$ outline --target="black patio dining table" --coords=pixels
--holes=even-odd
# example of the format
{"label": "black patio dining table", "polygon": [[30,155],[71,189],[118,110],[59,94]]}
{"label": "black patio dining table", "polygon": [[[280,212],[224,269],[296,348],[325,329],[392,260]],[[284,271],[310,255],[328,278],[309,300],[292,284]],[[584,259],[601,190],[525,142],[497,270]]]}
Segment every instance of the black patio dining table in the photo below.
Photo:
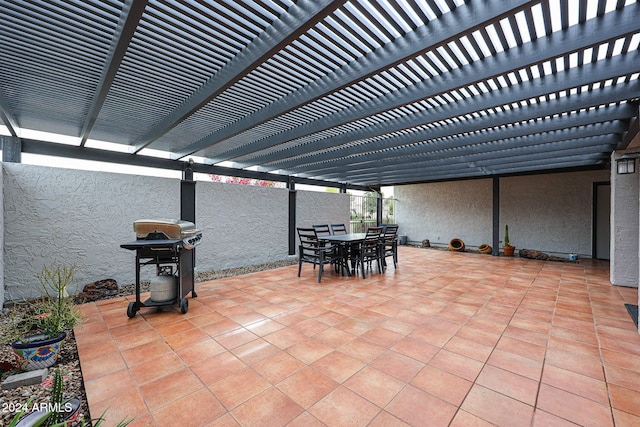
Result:
{"label": "black patio dining table", "polygon": [[355,267],[354,262],[350,257],[357,245],[364,241],[367,235],[366,233],[347,233],[349,234],[329,235],[318,236],[318,240],[337,244],[341,255],[343,267],[347,272],[348,276],[351,276],[352,271]]}

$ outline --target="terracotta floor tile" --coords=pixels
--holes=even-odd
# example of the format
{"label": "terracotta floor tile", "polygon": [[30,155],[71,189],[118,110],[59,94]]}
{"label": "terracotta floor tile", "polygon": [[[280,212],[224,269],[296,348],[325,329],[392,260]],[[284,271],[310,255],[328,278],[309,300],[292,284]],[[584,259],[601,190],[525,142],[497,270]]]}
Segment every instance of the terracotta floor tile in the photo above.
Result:
{"label": "terracotta floor tile", "polygon": [[600,360],[593,358],[565,352],[555,349],[548,349],[545,358],[545,365],[550,365],[561,368],[602,381],[605,379],[604,375],[603,366]]}
{"label": "terracotta floor tile", "polygon": [[186,365],[190,366],[198,362],[225,352],[227,350],[215,340],[207,336],[209,338],[203,341],[199,341],[189,345],[180,347],[175,350],[176,354],[181,358]]}
{"label": "terracotta floor tile", "polygon": [[178,350],[182,348],[193,344],[200,343],[210,340],[210,336],[197,328],[193,328],[195,329],[188,330],[184,332],[175,334],[165,337],[165,340],[174,350]]}
{"label": "terracotta floor tile", "polygon": [[449,426],[450,427],[494,427],[495,425],[467,412],[463,410],[459,410]]}
{"label": "terracotta floor tile", "polygon": [[461,404],[473,384],[473,383],[462,378],[429,365],[427,365],[415,376],[411,382],[412,385],[440,399],[457,406]]}
{"label": "terracotta floor tile", "polygon": [[129,368],[132,376],[138,385],[141,385],[165,376],[182,369],[186,367],[180,358],[175,353],[169,352],[171,353],[165,353],[157,357],[149,359]]}
{"label": "terracotta floor tile", "polygon": [[183,369],[174,373],[141,386],[140,392],[149,410],[154,411],[180,398],[190,394],[204,387],[203,383],[188,369]]}
{"label": "terracotta floor tile", "polygon": [[218,355],[202,360],[191,365],[193,371],[205,385],[209,385],[241,370],[246,369],[246,364],[229,352],[225,352]]}
{"label": "terracotta floor tile", "polygon": [[102,376],[93,380],[87,381],[84,383],[87,399],[91,402],[98,402],[116,397],[129,391],[136,388],[135,383],[128,370],[121,370],[111,374]]}
{"label": "terracotta floor tile", "polygon": [[460,408],[480,418],[493,424],[506,426],[511,425],[515,422],[519,425],[530,425],[533,415],[533,407],[522,402],[514,399],[482,386],[478,385],[474,385],[466,398]]}
{"label": "terracotta floor tile", "polygon": [[338,427],[349,426],[360,426],[367,425],[379,412],[381,409],[344,387],[339,387],[322,399],[310,408],[309,411],[312,415],[327,426],[334,426]]}
{"label": "terracotta floor tile", "polygon": [[539,409],[535,409],[534,415],[533,426],[536,427],[574,427],[577,425],[574,423],[563,419],[552,414],[546,412]]}
{"label": "terracotta floor tile", "polygon": [[634,427],[640,425],[640,416],[638,416],[614,409],[614,415],[615,425],[618,427]]}
{"label": "terracotta floor tile", "polygon": [[498,343],[495,348],[517,354],[523,357],[537,361],[544,361],[547,349],[546,345],[539,345],[507,336],[503,336]]}
{"label": "terracotta floor tile", "polygon": [[391,347],[401,339],[405,336],[404,335],[381,327],[377,327],[372,329],[361,335],[361,338],[369,341],[376,345],[383,347]]}
{"label": "terracotta floor tile", "polygon": [[621,387],[640,392],[640,372],[634,371],[611,365],[605,367],[606,373],[606,379],[609,384],[614,384]]}
{"label": "terracotta floor tile", "polygon": [[255,340],[258,339],[258,336],[247,330],[243,328],[239,328],[219,335],[215,337],[215,340],[228,350],[230,350]]}
{"label": "terracotta floor tile", "polygon": [[306,366],[306,365],[284,351],[280,351],[251,366],[252,368],[272,384],[276,384]]}
{"label": "terracotta floor tile", "polygon": [[303,408],[307,409],[323,398],[336,388],[339,384],[329,378],[310,368],[304,368],[284,380],[277,385],[278,389],[288,396]]}
{"label": "terracotta floor tile", "polygon": [[640,405],[638,404],[640,401],[640,392],[626,388],[618,386],[614,384],[609,384],[609,389],[612,407],[616,409],[636,416],[640,416]]}
{"label": "terracotta floor tile", "polygon": [[89,381],[127,368],[122,356],[119,352],[112,352],[100,357],[94,358],[92,363],[81,365],[82,371],[82,377],[84,381]]}
{"label": "terracotta floor tile", "polygon": [[481,362],[456,353],[450,352],[446,350],[442,350],[437,353],[429,363],[429,365],[436,367],[470,381],[474,381],[480,372],[484,364]]}
{"label": "terracotta floor tile", "polygon": [[257,339],[232,349],[231,352],[248,365],[251,365],[258,362],[267,357],[280,351],[277,347],[262,339]]}
{"label": "terracotta floor tile", "polygon": [[314,339],[310,339],[296,344],[286,349],[287,352],[294,357],[300,360],[307,365],[311,364],[317,360],[330,353],[333,349]]}
{"label": "terracotta floor tile", "polygon": [[425,363],[429,362],[432,358],[440,349],[437,347],[419,340],[409,337],[405,337],[392,347],[392,350],[404,355]]}
{"label": "terracotta floor tile", "polygon": [[358,360],[338,351],[334,351],[314,362],[311,366],[328,377],[339,383],[342,383],[359,371],[365,364]]}
{"label": "terracotta floor tile", "polygon": [[494,348],[493,346],[487,346],[454,335],[444,347],[444,349],[482,362],[487,360]]}
{"label": "terracotta floor tile", "polygon": [[596,346],[569,339],[557,337],[552,335],[549,340],[548,349],[557,349],[561,351],[594,358],[600,358],[600,353],[599,348]]}
{"label": "terracotta floor tile", "polygon": [[380,407],[383,407],[390,402],[393,397],[404,387],[405,382],[399,380],[372,367],[365,367],[346,381],[343,385]]}
{"label": "terracotta floor tile", "polygon": [[233,410],[232,413],[241,426],[254,426],[258,427],[267,426],[284,426],[305,411],[302,408],[287,396],[275,388],[271,387],[257,396]]}
{"label": "terracotta floor tile", "polygon": [[212,394],[210,391],[205,388],[181,398],[167,405],[152,413],[154,419],[157,427],[186,426],[195,426],[204,425],[208,422],[220,417],[226,411],[220,403]]}
{"label": "terracotta floor tile", "polygon": [[400,380],[408,383],[426,364],[391,350],[381,354],[381,355],[372,362],[369,365]]}
{"label": "terracotta floor tile", "polygon": [[545,384],[541,384],[538,397],[537,408],[564,419],[580,425],[607,426],[612,426],[613,422],[610,409],[608,405],[603,405],[593,401]]}
{"label": "terracotta floor tile", "polygon": [[542,382],[562,390],[571,392],[578,395],[606,405],[609,403],[609,399],[605,382],[564,369],[550,365],[545,365],[542,378]]}
{"label": "terracotta floor tile", "polygon": [[246,328],[253,333],[258,336],[263,337],[272,333],[280,330],[286,327],[284,325],[271,319],[263,319],[247,326]]}
{"label": "terracotta floor tile", "polygon": [[534,406],[536,401],[539,382],[490,365],[486,365],[478,377],[476,383],[494,391],[529,405]]}
{"label": "terracotta floor tile", "polygon": [[448,426],[456,413],[457,407],[435,397],[419,389],[409,385],[402,390],[387,406],[385,409],[390,413],[411,426]]}
{"label": "terracotta floor tile", "polygon": [[381,411],[375,418],[368,426],[371,427],[407,427],[410,426],[393,415],[385,411]]}
{"label": "terracotta floor tile", "polygon": [[152,420],[147,411],[147,408],[143,399],[136,389],[125,392],[94,403],[90,409],[92,417],[96,418],[104,414],[104,426],[116,425],[123,420],[132,422],[129,427],[151,425]]}
{"label": "terracotta floor tile", "polygon": [[386,350],[385,347],[381,347],[361,338],[357,338],[339,347],[338,350],[367,364],[377,357]]}
{"label": "terracotta floor tile", "polygon": [[304,335],[300,333],[289,328],[285,328],[272,333],[267,335],[262,338],[271,343],[282,350],[284,350],[294,345],[307,340],[309,338]]}
{"label": "terracotta floor tile", "polygon": [[160,311],[143,308],[133,320],[126,317],[126,306],[133,296],[81,306],[87,317],[84,328],[75,335],[91,412],[99,413],[109,405],[112,416],[136,416],[132,426],[190,425],[219,426],[286,424],[293,426],[349,425],[390,426],[424,425],[483,426],[491,424],[552,426],[596,424],[626,426],[639,425],[640,339],[623,303],[637,301],[637,291],[611,286],[607,262],[584,259],[575,264],[461,254],[402,246],[400,267],[380,274],[349,278],[328,272],[319,286],[313,276],[297,278],[297,265],[250,275],[226,278],[199,284],[199,295],[185,315],[175,306]]}
{"label": "terracotta floor tile", "polygon": [[209,388],[220,401],[225,406],[227,410],[231,410],[241,404],[256,396],[271,386],[269,383],[260,376],[251,368],[246,368],[229,375],[222,379],[210,385]]}
{"label": "terracotta floor tile", "polygon": [[542,362],[536,361],[507,351],[496,349],[492,354],[487,362],[488,364],[519,375],[523,376],[539,382],[542,372]]}

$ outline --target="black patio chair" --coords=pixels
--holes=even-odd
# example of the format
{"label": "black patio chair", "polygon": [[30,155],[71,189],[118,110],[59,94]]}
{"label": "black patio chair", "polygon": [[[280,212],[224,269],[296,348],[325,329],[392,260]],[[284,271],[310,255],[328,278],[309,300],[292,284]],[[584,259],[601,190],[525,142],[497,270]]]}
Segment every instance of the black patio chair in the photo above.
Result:
{"label": "black patio chair", "polygon": [[381,245],[382,258],[383,264],[383,268],[386,268],[386,258],[392,257],[394,266],[396,269],[398,260],[397,252],[398,242],[397,236],[398,226],[397,224],[388,224],[384,227],[384,231],[382,234],[380,243]]}
{"label": "black patio chair", "polygon": [[343,234],[347,234],[347,230],[345,224],[331,224],[331,228],[332,232],[334,235]]}
{"label": "black patio chair", "polygon": [[320,225],[313,225],[311,226],[315,229],[318,236],[322,236],[331,235],[331,232],[328,224],[322,224]]}
{"label": "black patio chair", "polygon": [[298,277],[300,277],[302,265],[304,263],[310,263],[314,265],[314,270],[316,265],[319,267],[318,276],[318,283],[320,283],[324,269],[324,265],[329,264],[335,265],[336,270],[341,263],[341,257],[337,250],[332,246],[323,246],[321,241],[318,240],[318,236],[315,228],[297,228],[300,241],[299,250],[299,262]]}
{"label": "black patio chair", "polygon": [[358,245],[357,253],[352,253],[352,260],[355,264],[356,272],[359,266],[362,277],[366,279],[365,270],[365,265],[371,267],[373,262],[375,260],[379,273],[384,273],[380,241],[382,233],[382,227],[370,227],[367,231],[365,239]]}

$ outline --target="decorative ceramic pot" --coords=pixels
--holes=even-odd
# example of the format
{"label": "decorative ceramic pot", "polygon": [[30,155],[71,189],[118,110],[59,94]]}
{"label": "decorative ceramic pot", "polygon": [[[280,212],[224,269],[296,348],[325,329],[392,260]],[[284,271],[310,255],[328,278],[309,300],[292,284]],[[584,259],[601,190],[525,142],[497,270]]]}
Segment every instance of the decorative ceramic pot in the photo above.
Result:
{"label": "decorative ceramic pot", "polygon": [[509,256],[510,257],[514,255],[515,247],[516,246],[503,246],[503,251],[505,256]]}
{"label": "decorative ceramic pot", "polygon": [[21,340],[16,341],[11,344],[16,360],[18,367],[22,370],[30,371],[32,370],[41,369],[52,366],[57,360],[61,347],[63,341],[66,337],[66,332],[62,332],[59,336],[52,338],[48,338],[43,334],[31,336],[25,338]]}

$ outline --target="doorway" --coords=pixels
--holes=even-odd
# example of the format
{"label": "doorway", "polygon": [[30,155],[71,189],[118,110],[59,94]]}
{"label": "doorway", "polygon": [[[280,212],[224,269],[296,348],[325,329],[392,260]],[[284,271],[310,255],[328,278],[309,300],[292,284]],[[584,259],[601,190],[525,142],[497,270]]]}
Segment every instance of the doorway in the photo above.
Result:
{"label": "doorway", "polygon": [[593,198],[594,202],[593,213],[593,231],[592,256],[597,259],[610,260],[610,225],[611,203],[611,187],[610,182],[596,182],[594,185]]}

